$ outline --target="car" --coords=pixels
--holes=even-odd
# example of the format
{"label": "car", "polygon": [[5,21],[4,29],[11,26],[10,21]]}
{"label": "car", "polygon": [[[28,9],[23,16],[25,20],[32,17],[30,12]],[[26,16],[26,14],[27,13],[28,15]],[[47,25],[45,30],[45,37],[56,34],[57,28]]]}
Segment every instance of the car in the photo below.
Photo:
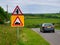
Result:
{"label": "car", "polygon": [[44,23],[41,25],[40,32],[53,32],[54,33],[55,32],[54,25],[51,23]]}

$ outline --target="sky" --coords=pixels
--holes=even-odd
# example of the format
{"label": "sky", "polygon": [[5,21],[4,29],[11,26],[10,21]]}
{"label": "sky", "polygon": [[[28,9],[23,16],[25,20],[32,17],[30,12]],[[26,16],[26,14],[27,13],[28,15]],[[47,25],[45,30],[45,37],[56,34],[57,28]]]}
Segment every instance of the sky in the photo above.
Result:
{"label": "sky", "polygon": [[12,13],[17,5],[19,6],[23,14],[24,13],[59,13],[60,9],[60,0],[0,0],[0,6],[2,6],[6,12],[7,8],[6,6],[8,5],[8,12]]}

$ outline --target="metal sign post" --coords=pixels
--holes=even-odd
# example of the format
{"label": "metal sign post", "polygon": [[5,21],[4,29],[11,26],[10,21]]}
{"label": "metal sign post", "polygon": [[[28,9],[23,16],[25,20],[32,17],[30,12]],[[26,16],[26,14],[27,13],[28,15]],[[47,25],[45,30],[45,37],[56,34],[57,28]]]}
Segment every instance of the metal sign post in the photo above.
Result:
{"label": "metal sign post", "polygon": [[17,41],[17,45],[19,45],[20,38],[19,35],[20,35],[19,32],[19,27],[15,28],[17,29],[16,32]]}
{"label": "metal sign post", "polygon": [[[22,29],[23,31],[23,27],[17,27],[16,30],[17,28],[16,32],[17,40],[17,45],[20,45],[20,41],[21,41],[20,38],[21,40],[20,36],[22,32],[23,34]],[[22,44],[23,43],[21,43],[21,44]]]}
{"label": "metal sign post", "polygon": [[17,26],[17,40],[19,40],[19,28]]}

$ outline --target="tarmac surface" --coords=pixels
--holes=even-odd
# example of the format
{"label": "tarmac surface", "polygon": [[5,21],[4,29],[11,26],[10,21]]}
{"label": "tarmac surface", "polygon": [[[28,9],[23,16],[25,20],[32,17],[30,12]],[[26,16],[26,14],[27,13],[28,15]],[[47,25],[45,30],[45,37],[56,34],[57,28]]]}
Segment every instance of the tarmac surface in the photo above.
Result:
{"label": "tarmac surface", "polygon": [[40,32],[40,28],[33,28],[31,29],[40,35],[52,45],[60,45],[60,30],[55,30],[55,33],[52,33],[48,32],[44,33]]}

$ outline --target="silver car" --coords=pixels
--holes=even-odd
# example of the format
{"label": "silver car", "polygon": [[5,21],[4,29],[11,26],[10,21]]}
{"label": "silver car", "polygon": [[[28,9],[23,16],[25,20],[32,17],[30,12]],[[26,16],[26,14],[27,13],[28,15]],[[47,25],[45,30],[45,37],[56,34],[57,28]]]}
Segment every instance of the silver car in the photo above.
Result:
{"label": "silver car", "polygon": [[55,32],[54,27],[55,26],[51,23],[44,23],[41,25],[40,32],[46,32],[50,31],[51,32]]}

